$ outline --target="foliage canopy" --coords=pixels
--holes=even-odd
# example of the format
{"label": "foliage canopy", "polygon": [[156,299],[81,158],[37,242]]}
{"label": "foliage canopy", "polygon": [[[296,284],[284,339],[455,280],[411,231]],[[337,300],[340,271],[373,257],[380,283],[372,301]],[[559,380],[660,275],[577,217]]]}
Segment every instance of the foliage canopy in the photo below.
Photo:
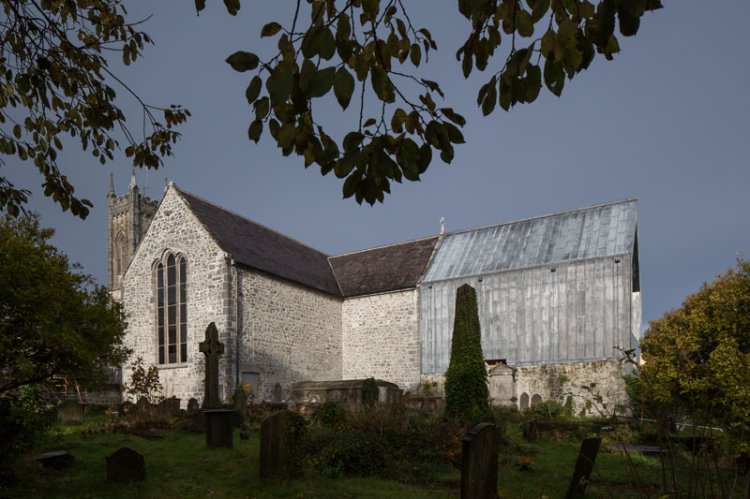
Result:
{"label": "foliage canopy", "polygon": [[672,407],[682,415],[689,415],[700,424],[711,424],[743,432],[750,431],[750,322],[750,262],[739,259],[736,269],[731,269],[709,284],[704,284],[700,291],[687,297],[681,307],[667,313],[661,318],[651,323],[642,344],[644,364],[641,370],[639,384],[641,396],[661,407]]}
{"label": "foliage canopy", "polygon": [[41,229],[37,219],[31,216],[14,219],[7,217],[0,222],[0,396],[24,386],[39,384],[57,375],[64,376],[84,386],[90,386],[101,380],[103,366],[120,366],[128,352],[122,345],[125,326],[124,315],[120,305],[113,302],[106,288],[93,285],[91,279],[70,266],[67,257],[47,242],[54,232],[50,229]]}
{"label": "foliage canopy", "polygon": [[[161,166],[161,157],[172,155],[172,145],[180,136],[172,127],[185,121],[190,112],[178,106],[160,108],[148,105],[110,70],[106,53],[118,53],[126,66],[136,61],[151,40],[147,33],[137,30],[138,22],[129,21],[122,0],[0,0],[0,137],[0,167],[5,163],[3,156],[16,156],[20,161],[32,163],[43,178],[44,195],[51,197],[64,210],[70,209],[74,215],[84,219],[93,203],[75,196],[74,187],[59,169],[58,156],[67,140],[78,142],[83,150],[88,150],[103,164],[112,159],[119,148],[118,134],[124,137],[127,144],[125,152],[135,166],[153,168]],[[117,103],[117,94],[112,85],[122,88],[137,100],[143,111],[143,131],[140,137],[127,128],[125,115]],[[17,216],[28,199],[29,191],[17,188],[6,178],[0,175],[0,209]]]}
{"label": "foliage canopy", "polygon": [[488,381],[481,344],[481,332],[478,314],[475,289],[467,284],[457,289],[453,336],[451,342],[451,354],[445,384],[446,411],[450,416],[457,417],[465,421],[470,421],[485,414],[489,407],[489,400]]}
{"label": "foliage canopy", "polygon": [[[275,38],[278,50],[269,60],[262,60],[255,53],[241,50],[230,55],[226,62],[238,72],[254,71],[245,94],[256,115],[247,132],[250,140],[257,142],[266,128],[285,156],[293,153],[304,158],[305,168],[316,162],[324,176],[332,171],[343,181],[343,196],[371,204],[383,200],[392,182],[415,181],[427,170],[435,152],[447,164],[454,158],[454,145],[465,142],[460,129],[467,121],[450,106],[438,105],[445,97],[438,82],[420,77],[419,69],[438,46],[429,29],[413,24],[404,0],[297,0],[293,18],[286,26],[274,20],[263,27],[259,36]],[[474,70],[488,72],[489,78],[478,90],[477,103],[486,117],[499,106],[506,111],[516,104],[534,102],[543,86],[560,97],[566,81],[589,67],[598,52],[610,61],[620,49],[616,29],[623,37],[637,34],[643,14],[662,7],[660,0],[476,0],[458,0],[458,12],[469,24],[469,36],[455,52],[465,78]],[[332,93],[343,110],[358,98],[359,118],[357,126],[340,138],[331,137],[325,130],[314,100]],[[223,1],[231,16],[240,11],[240,0]],[[408,8],[426,10],[428,5],[413,1]],[[195,0],[199,12],[206,7],[206,0]],[[374,105],[365,105],[366,96],[374,95]]]}

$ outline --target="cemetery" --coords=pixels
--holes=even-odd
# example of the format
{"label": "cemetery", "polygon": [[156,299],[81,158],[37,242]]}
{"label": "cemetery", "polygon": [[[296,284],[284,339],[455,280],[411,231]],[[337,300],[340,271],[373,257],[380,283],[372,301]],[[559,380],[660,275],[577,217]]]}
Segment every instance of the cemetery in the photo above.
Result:
{"label": "cemetery", "polygon": [[[665,427],[650,420],[607,412],[604,406],[597,407],[600,417],[574,417],[571,404],[533,401],[527,411],[488,405],[487,373],[479,356],[480,373],[471,352],[479,344],[474,289],[466,285],[458,290],[456,324],[444,405],[420,405],[389,393],[388,386],[371,378],[344,386],[334,383],[328,392],[318,385],[305,387],[318,395],[317,403],[289,407],[281,403],[252,402],[242,390],[226,401],[218,397],[217,377],[218,361],[225,351],[212,322],[199,349],[205,356],[205,395],[202,405],[192,398],[182,410],[179,399],[158,397],[158,375],[136,390],[150,395],[108,406],[65,401],[53,408],[59,424],[44,444],[2,471],[0,486],[3,497],[346,497],[450,497],[473,498],[520,497],[656,497],[666,489],[669,496],[691,496],[697,490],[710,496],[741,497],[747,462],[719,460],[720,434],[705,428],[676,434],[676,425]],[[711,459],[715,468],[700,478],[690,475]],[[664,479],[664,461],[670,461],[671,482]],[[140,364],[136,363],[133,378],[143,380]],[[591,406],[598,402],[592,389]],[[480,393],[480,397],[466,397],[469,392]]]}

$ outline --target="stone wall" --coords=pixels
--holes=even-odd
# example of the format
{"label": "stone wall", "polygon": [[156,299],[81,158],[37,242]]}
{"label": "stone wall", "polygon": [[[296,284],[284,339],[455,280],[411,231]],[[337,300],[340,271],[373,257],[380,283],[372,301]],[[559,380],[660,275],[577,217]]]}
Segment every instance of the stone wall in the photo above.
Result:
{"label": "stone wall", "polygon": [[[269,400],[273,398],[273,388],[278,383],[281,387],[281,399],[287,399],[290,383],[301,381],[322,381],[342,379],[341,315],[341,300],[337,298],[255,270],[239,269],[239,289],[241,294],[240,323],[240,373],[255,373],[259,385],[254,388],[256,399]],[[229,362],[235,361],[230,357]]]}
{"label": "stone wall", "polygon": [[344,301],[342,314],[343,374],[343,379],[358,379],[372,377],[396,383],[400,388],[413,391],[419,386],[420,376],[419,321],[416,290],[403,291],[351,298]]}
{"label": "stone wall", "polygon": [[[583,411],[588,415],[600,415],[601,411],[611,414],[617,406],[626,407],[628,403],[621,362],[613,359],[591,361],[517,367],[515,389],[519,405],[524,392],[531,400],[536,393],[541,396],[542,401],[554,400],[564,405],[568,396],[571,395],[576,416]],[[601,395],[605,407],[594,399]],[[590,390],[583,388],[595,382],[594,387]]]}
{"label": "stone wall", "polygon": [[[564,406],[569,395],[572,399],[574,414],[599,415],[603,412],[611,415],[616,408],[620,414],[621,409],[628,406],[628,399],[623,378],[623,366],[620,361],[611,359],[593,361],[519,366],[509,366],[514,369],[515,381],[511,389],[514,395],[510,400],[492,400],[495,405],[513,405],[522,410],[531,406],[531,401],[537,394],[542,401],[553,400]],[[421,375],[420,394],[444,396],[444,375]],[[585,389],[592,383],[596,384],[591,390]],[[599,396],[603,397],[600,403],[594,399]],[[526,402],[522,402],[524,393]],[[488,380],[492,388],[492,380]],[[490,393],[491,400],[494,394]]]}
{"label": "stone wall", "polygon": [[[129,365],[136,357],[143,357],[145,365],[157,365],[156,295],[154,287],[153,265],[167,251],[185,256],[187,260],[188,347],[188,359],[186,363],[158,365],[165,397],[175,396],[185,401],[192,397],[202,400],[204,373],[204,356],[199,350],[199,342],[203,341],[207,325],[214,321],[220,333],[220,340],[226,344],[228,340],[228,329],[226,296],[229,277],[229,266],[224,254],[190,211],[174,188],[170,188],[166,194],[148,232],[142,240],[122,281],[122,301],[126,311],[128,326],[124,344],[134,351],[130,359],[123,367],[123,382],[128,383],[131,373]],[[222,360],[220,370],[221,386],[225,385],[226,361]]]}

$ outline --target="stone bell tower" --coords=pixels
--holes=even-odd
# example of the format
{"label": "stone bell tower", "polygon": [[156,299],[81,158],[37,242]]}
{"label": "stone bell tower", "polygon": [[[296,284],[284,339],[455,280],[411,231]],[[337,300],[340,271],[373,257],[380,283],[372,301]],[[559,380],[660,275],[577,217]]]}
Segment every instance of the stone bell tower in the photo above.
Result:
{"label": "stone bell tower", "polygon": [[150,199],[141,193],[136,183],[135,170],[133,169],[128,192],[118,197],[115,192],[113,177],[110,173],[110,183],[107,195],[108,205],[108,250],[109,288],[115,301],[119,301],[121,296],[120,291],[121,278],[128,266],[137,247],[149,226],[158,206],[158,202]]}

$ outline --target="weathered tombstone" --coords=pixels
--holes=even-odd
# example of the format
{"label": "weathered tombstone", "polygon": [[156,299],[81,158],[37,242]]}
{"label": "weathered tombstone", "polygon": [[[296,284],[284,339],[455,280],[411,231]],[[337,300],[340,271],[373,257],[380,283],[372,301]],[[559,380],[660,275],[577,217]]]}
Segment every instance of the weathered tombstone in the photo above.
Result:
{"label": "weathered tombstone", "polygon": [[137,420],[145,421],[152,420],[155,412],[154,407],[151,403],[147,398],[142,396],[135,405],[135,410],[134,412]]}
{"label": "weathered tombstone", "polygon": [[200,351],[205,354],[205,376],[204,389],[202,409],[216,409],[221,407],[221,401],[219,397],[219,358],[224,352],[224,345],[218,340],[218,331],[213,321],[207,328],[205,334],[205,340],[199,344]]}
{"label": "weathered tombstone", "polygon": [[141,481],[145,479],[145,461],[143,455],[128,447],[122,447],[106,458],[107,474],[107,481],[122,483],[137,481]]}
{"label": "weathered tombstone", "polygon": [[277,404],[282,402],[282,388],[280,384],[276,383],[273,388],[272,397],[272,403]]}
{"label": "weathered tombstone", "polygon": [[585,497],[585,490],[588,485],[601,442],[601,438],[597,437],[591,437],[583,440],[576,462],[575,467],[569,488],[566,495],[566,499],[581,498]]}
{"label": "weathered tombstone", "polygon": [[233,399],[233,404],[234,410],[242,414],[243,418],[245,416],[247,408],[247,397],[246,393],[242,387],[238,387],[234,394]]}
{"label": "weathered tombstone", "polygon": [[538,423],[536,419],[532,419],[522,424],[522,434],[525,440],[529,442],[533,442],[537,440],[539,435],[539,427]]}
{"label": "weathered tombstone", "polygon": [[543,400],[542,399],[541,395],[537,394],[534,394],[531,399],[531,408],[533,409],[541,405]]}
{"label": "weathered tombstone", "polygon": [[62,470],[71,466],[75,463],[75,458],[67,451],[53,451],[40,454],[34,456],[34,460],[40,463],[43,467],[47,469]]}
{"label": "weathered tombstone", "polygon": [[198,411],[200,406],[199,405],[198,401],[194,398],[190,398],[188,401],[187,410],[188,414],[193,414]]}
{"label": "weathered tombstone", "polygon": [[261,429],[260,464],[260,480],[268,480],[274,478],[287,479],[299,477],[302,473],[302,444],[301,440],[304,432],[305,422],[301,415],[291,411],[284,410],[272,414],[262,422]]}
{"label": "weathered tombstone", "polygon": [[498,448],[497,432],[495,425],[490,423],[480,423],[470,430],[462,440],[461,487],[461,499],[494,499],[497,495]]}
{"label": "weathered tombstone", "polygon": [[224,351],[224,346],[218,339],[218,330],[212,321],[206,331],[206,339],[198,345],[205,356],[205,372],[204,397],[202,406],[205,419],[206,442],[209,448],[233,448],[232,409],[222,409],[218,391],[219,387],[219,359]]}
{"label": "weathered tombstone", "polygon": [[160,418],[168,419],[171,418],[176,417],[179,412],[180,408],[180,400],[175,397],[171,397],[161,400],[156,407],[156,412]]}
{"label": "weathered tombstone", "polygon": [[65,425],[72,425],[81,424],[83,420],[85,407],[84,405],[75,400],[63,400],[57,407],[58,420]]}
{"label": "weathered tombstone", "polygon": [[529,408],[529,397],[528,393],[525,392],[521,394],[520,401],[520,411],[527,411]]}

